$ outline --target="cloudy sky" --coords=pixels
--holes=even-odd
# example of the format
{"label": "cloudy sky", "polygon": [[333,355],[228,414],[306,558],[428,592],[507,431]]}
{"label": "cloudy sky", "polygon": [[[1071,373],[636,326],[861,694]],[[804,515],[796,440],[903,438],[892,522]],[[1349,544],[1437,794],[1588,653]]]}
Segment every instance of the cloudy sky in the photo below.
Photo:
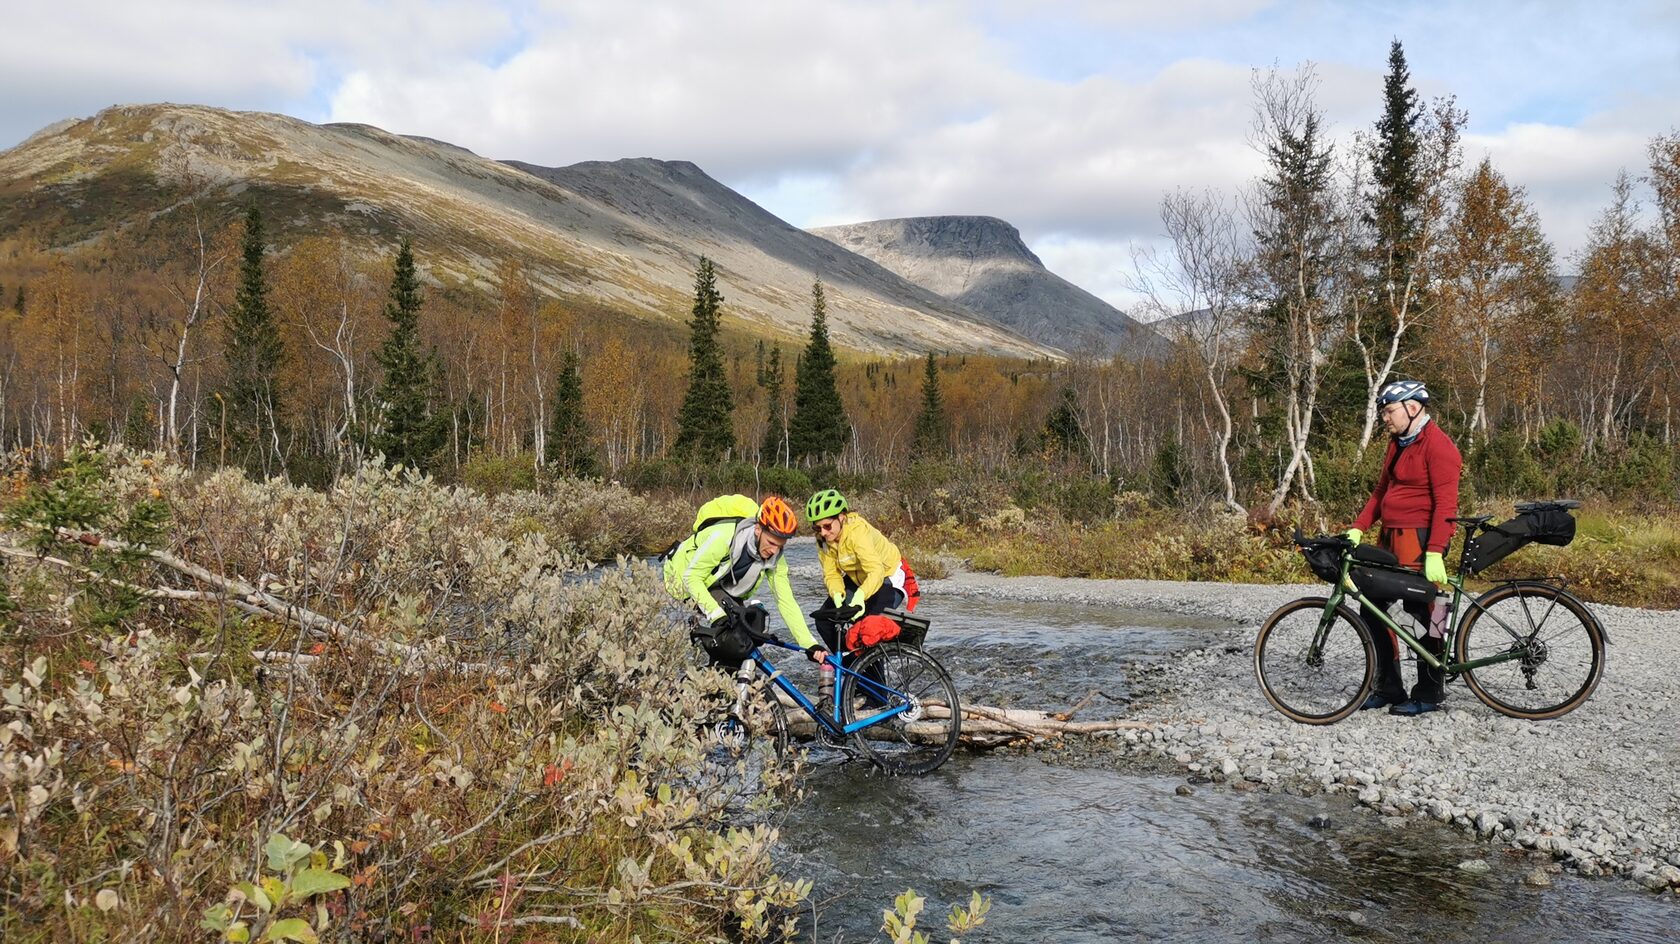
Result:
{"label": "cloudy sky", "polygon": [[1605,202],[1618,169],[1641,172],[1648,139],[1680,126],[1680,4],[1667,0],[1460,0],[971,0],[508,0],[55,0],[9,22],[0,74],[0,149],[45,125],[119,103],[170,101],[282,112],[312,121],[357,121],[458,143],[484,155],[550,165],[638,156],[688,160],[800,227],[921,214],[989,214],[1012,221],[1053,270],[1124,307],[1133,246],[1157,239],[1161,194],[1176,187],[1236,190],[1260,165],[1247,142],[1253,69],[1313,62],[1322,82],[1318,99],[1341,137],[1375,120],[1390,39],[1403,41],[1415,84],[1425,97],[1453,94],[1469,113],[1468,159],[1486,156],[1527,190],[1565,264]]}

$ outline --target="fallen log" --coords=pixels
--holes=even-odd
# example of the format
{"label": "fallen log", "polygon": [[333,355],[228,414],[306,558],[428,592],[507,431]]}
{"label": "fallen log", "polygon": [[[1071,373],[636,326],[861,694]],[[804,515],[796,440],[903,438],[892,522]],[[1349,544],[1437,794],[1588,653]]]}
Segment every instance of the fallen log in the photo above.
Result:
{"label": "fallen log", "polygon": [[[1073,735],[1088,735],[1121,730],[1141,730],[1153,727],[1154,723],[1119,719],[1080,721],[1065,719],[1057,713],[1035,710],[963,704],[960,742],[977,747],[993,747],[1014,742],[1044,740]],[[906,737],[917,742],[938,742],[946,736],[943,722],[950,718],[949,707],[938,704],[923,705],[922,718],[905,724],[862,729],[866,737]],[[790,736],[802,739],[815,738],[818,724],[801,710],[796,709],[785,694],[778,693],[788,711],[788,728]]]}

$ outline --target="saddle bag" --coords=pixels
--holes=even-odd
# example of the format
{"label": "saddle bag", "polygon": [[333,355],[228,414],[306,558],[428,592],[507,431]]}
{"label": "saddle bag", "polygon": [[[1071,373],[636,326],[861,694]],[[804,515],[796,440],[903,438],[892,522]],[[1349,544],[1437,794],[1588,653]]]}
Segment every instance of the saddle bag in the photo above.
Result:
{"label": "saddle bag", "polygon": [[1468,573],[1479,573],[1528,544],[1539,543],[1554,546],[1565,546],[1572,542],[1576,531],[1576,521],[1564,507],[1541,504],[1504,522],[1485,526],[1486,530],[1468,541],[1464,553],[1464,567]]}

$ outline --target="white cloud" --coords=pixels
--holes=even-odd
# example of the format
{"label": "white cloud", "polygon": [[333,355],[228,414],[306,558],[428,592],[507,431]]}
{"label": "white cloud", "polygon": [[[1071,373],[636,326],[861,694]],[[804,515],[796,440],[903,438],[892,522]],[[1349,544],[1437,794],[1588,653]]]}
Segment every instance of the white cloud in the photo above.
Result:
{"label": "white cloud", "polygon": [[16,141],[43,124],[119,102],[170,100],[285,111],[311,119],[351,120],[451,141],[490,156],[549,164],[637,156],[692,160],[800,226],[929,213],[987,213],[1014,222],[1054,270],[1112,300],[1125,295],[1113,259],[1129,267],[1128,243],[1155,239],[1160,196],[1176,187],[1234,189],[1257,173],[1261,162],[1248,143],[1251,67],[1317,61],[1320,102],[1340,137],[1375,118],[1390,37],[1406,40],[1414,81],[1426,96],[1453,91],[1471,114],[1470,160],[1487,152],[1511,180],[1526,187],[1561,255],[1579,246],[1618,168],[1641,169],[1645,140],[1675,126],[1672,103],[1680,89],[1674,7],[1654,1],[1630,4],[1617,15],[1562,1],[1463,3],[1433,0],[1383,7],[1326,0],[973,0],[658,0],[508,0],[499,6],[464,0],[393,4],[382,0],[153,0],[147,3],[65,0],[45,14],[12,20],[0,71],[0,144]]}
{"label": "white cloud", "polygon": [[554,4],[519,52],[493,69],[463,60],[415,77],[400,70],[365,68],[351,75],[332,100],[333,117],[398,127],[447,126],[458,142],[491,155],[549,164],[631,156],[690,159],[722,177],[751,177],[790,171],[834,170],[921,127],[936,126],[956,115],[983,111],[1011,78],[996,65],[1000,51],[963,17],[960,4],[893,1],[860,4],[708,1],[652,5],[582,0]]}

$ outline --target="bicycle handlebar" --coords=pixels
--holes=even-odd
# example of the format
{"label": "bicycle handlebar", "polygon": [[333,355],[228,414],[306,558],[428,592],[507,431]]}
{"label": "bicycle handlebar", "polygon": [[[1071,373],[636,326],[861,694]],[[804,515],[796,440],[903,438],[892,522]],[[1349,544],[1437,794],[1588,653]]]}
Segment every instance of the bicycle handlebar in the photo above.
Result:
{"label": "bicycle handlebar", "polygon": [[1348,550],[1352,549],[1355,545],[1345,534],[1334,534],[1309,537],[1304,534],[1298,525],[1293,532],[1293,543],[1303,548],[1311,548],[1335,546]]}

